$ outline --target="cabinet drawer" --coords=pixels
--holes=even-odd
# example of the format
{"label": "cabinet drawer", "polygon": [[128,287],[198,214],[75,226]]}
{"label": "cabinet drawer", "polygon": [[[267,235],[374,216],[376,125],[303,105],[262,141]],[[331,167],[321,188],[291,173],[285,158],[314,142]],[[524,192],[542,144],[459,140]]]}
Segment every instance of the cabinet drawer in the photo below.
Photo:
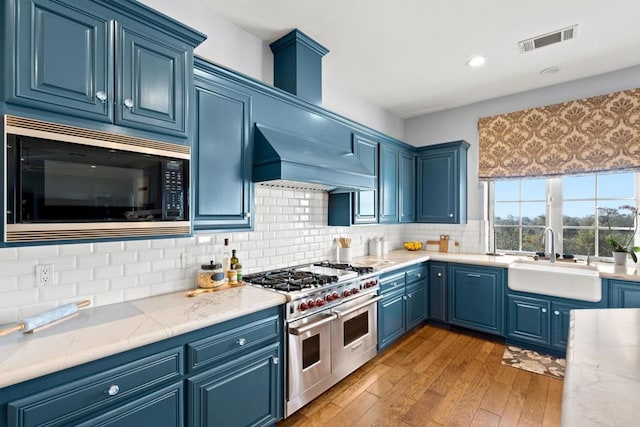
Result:
{"label": "cabinet drawer", "polygon": [[13,426],[58,425],[73,425],[77,419],[111,406],[134,394],[164,382],[181,378],[183,362],[183,350],[181,346],[110,370],[106,372],[67,384],[9,403],[7,408],[9,424]]}
{"label": "cabinet drawer", "polygon": [[404,270],[403,272],[394,274],[383,278],[380,282],[381,293],[391,292],[392,291],[397,290],[405,286],[405,275]]}
{"label": "cabinet drawer", "polygon": [[419,266],[414,268],[412,268],[406,271],[406,283],[407,285],[411,284],[415,282],[421,281],[425,279],[426,275],[425,267],[422,265]]}
{"label": "cabinet drawer", "polygon": [[204,339],[187,344],[187,352],[188,368],[189,372],[199,369],[204,366],[207,366],[226,358],[232,357],[244,352],[248,349],[252,349],[261,344],[275,340],[279,337],[281,328],[278,315],[263,319],[232,329],[226,330]]}

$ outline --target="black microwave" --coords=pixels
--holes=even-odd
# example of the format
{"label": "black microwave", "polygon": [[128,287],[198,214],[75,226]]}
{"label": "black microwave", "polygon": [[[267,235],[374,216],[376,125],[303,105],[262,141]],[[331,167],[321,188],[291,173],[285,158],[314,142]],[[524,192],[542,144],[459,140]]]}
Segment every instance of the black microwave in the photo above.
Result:
{"label": "black microwave", "polygon": [[6,157],[6,224],[5,241],[56,240],[98,237],[130,237],[189,233],[188,189],[189,175],[189,147],[58,125],[52,129],[40,126],[36,129],[29,125],[25,131],[24,121],[33,122],[29,119],[21,119],[18,126],[12,126],[12,118],[5,119]]}

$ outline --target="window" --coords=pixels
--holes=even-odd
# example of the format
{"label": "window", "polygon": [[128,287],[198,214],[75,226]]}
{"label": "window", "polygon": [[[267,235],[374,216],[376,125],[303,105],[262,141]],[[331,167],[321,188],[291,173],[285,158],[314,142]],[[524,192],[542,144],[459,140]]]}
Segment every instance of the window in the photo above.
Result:
{"label": "window", "polygon": [[[492,224],[495,232],[494,237],[496,250],[510,252],[536,252],[544,250],[542,235],[543,228],[550,225],[556,232],[556,252],[567,254],[611,257],[611,249],[605,239],[610,236],[620,240],[634,230],[635,219],[630,211],[618,210],[612,214],[611,210],[626,205],[637,206],[638,194],[638,174],[631,172],[623,173],[576,176],[541,179],[527,179],[495,181],[492,188],[493,202]],[[609,222],[611,226],[611,234],[609,230]]]}

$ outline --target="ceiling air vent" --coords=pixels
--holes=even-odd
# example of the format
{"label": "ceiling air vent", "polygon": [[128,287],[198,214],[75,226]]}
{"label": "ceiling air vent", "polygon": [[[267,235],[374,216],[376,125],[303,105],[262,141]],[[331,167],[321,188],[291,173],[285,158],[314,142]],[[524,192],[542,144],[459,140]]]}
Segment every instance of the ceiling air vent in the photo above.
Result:
{"label": "ceiling air vent", "polygon": [[521,54],[552,44],[572,39],[577,36],[577,30],[578,24],[555,31],[518,42]]}

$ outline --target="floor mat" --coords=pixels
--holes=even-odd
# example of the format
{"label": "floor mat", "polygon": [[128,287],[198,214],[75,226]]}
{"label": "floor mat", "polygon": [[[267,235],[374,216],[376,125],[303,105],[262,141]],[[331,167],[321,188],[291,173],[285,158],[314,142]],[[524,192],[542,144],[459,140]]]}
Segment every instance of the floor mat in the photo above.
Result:
{"label": "floor mat", "polygon": [[564,358],[560,358],[530,350],[514,346],[507,346],[503,354],[502,363],[506,365],[536,373],[559,379],[564,378],[564,375],[566,362]]}

